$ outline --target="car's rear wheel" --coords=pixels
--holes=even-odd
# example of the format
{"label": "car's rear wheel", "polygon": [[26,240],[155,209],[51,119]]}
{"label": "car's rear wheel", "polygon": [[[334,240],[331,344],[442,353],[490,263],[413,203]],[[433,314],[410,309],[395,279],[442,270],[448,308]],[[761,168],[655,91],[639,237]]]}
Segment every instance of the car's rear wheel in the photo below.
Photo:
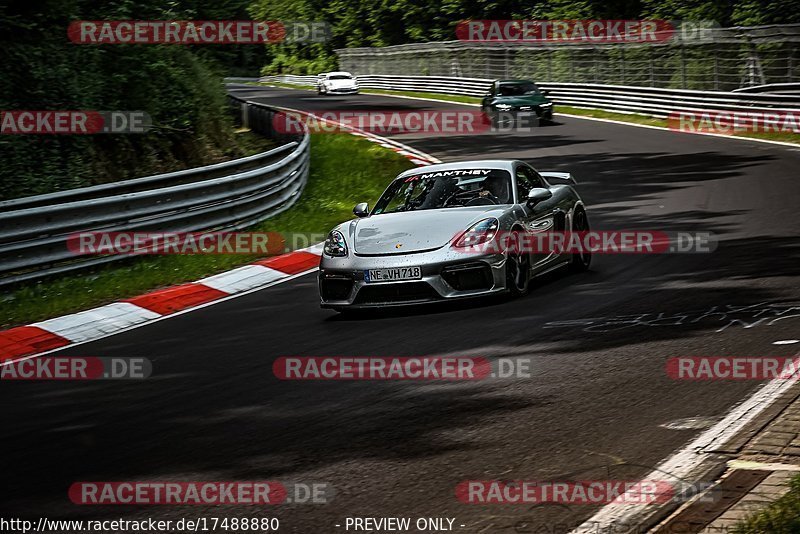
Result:
{"label": "car's rear wheel", "polygon": [[509,241],[506,262],[506,286],[510,294],[514,297],[522,296],[528,293],[530,286],[530,255],[522,249],[519,230],[512,231]]}
{"label": "car's rear wheel", "polygon": [[[581,249],[581,251],[572,254],[572,260],[569,267],[572,272],[582,272],[589,269],[591,262],[591,251]],[[590,228],[589,227],[588,219],[584,210],[579,208],[575,213],[572,226],[572,232],[588,232]]]}

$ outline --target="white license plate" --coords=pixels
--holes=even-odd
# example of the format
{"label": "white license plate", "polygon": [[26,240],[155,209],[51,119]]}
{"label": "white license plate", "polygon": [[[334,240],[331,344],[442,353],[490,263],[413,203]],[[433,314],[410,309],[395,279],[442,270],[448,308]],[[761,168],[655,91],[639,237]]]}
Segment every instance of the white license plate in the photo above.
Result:
{"label": "white license plate", "polygon": [[421,268],[418,266],[414,267],[404,267],[364,270],[364,278],[367,283],[390,281],[416,280],[421,279]]}

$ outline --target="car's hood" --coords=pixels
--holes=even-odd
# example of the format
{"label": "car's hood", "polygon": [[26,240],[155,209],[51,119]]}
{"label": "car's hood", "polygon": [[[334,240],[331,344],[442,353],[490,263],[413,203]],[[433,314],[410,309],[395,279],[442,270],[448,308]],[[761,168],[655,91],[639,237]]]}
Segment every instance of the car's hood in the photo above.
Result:
{"label": "car's hood", "polygon": [[538,105],[549,102],[547,98],[540,94],[530,94],[532,95],[514,96],[499,96],[494,98],[494,104],[506,104],[515,106]]}
{"label": "car's hood", "polygon": [[497,206],[475,206],[471,207],[436,209],[376,215],[357,220],[351,228],[354,244],[355,253],[363,255],[392,254],[401,254],[436,249],[446,245],[476,222],[491,216],[498,217],[504,210]]}
{"label": "car's hood", "polygon": [[353,79],[338,79],[334,80],[327,80],[328,85],[332,88],[352,88],[356,86],[356,81]]}

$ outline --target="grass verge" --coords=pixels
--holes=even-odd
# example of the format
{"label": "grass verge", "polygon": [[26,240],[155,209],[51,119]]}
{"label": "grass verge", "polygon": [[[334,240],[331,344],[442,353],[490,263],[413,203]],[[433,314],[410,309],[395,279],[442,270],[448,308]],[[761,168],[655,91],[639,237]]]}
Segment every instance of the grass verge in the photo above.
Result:
{"label": "grass verge", "polygon": [[293,89],[312,90],[316,91],[316,87],[312,85],[298,84],[292,84],[280,82],[274,82],[245,82],[246,85],[271,86]]}
{"label": "grass verge", "polygon": [[[570,106],[557,106],[557,112],[594,118],[600,118],[664,128],[669,128],[667,120],[651,117],[646,115],[617,113],[600,110],[569,107]],[[768,140],[800,144],[800,134],[772,132],[741,132],[731,135],[731,137],[742,137]]]}
{"label": "grass verge", "polygon": [[444,94],[409,91],[381,90],[375,89],[362,90],[363,93],[374,94],[392,95],[434,99],[457,103],[480,104],[482,98],[460,95],[450,95]]}
{"label": "grass verge", "polygon": [[[255,261],[256,256],[236,255],[174,255],[140,257],[86,272],[19,286],[0,294],[0,328],[29,323],[82,310],[140,294],[161,287],[188,282]],[[256,226],[250,231],[326,233],[335,225],[352,217],[352,206],[361,201],[374,202],[392,177],[413,166],[406,158],[367,140],[346,134],[312,135],[311,156],[311,169],[308,183],[298,203],[287,211]]]}
{"label": "grass verge", "polygon": [[800,477],[796,477],[790,481],[790,491],[763,510],[754,514],[738,525],[732,532],[736,534],[794,534],[800,532]]}
{"label": "grass verge", "polygon": [[233,157],[226,158],[220,161],[225,161],[238,158],[245,157],[267,151],[278,146],[275,141],[253,132],[247,128],[241,128],[234,131],[234,140],[241,154]]}

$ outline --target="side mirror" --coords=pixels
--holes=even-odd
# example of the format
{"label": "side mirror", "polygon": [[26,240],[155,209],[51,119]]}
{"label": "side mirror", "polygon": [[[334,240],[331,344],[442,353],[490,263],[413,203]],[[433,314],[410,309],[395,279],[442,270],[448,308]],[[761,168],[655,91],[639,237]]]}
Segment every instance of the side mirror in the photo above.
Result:
{"label": "side mirror", "polygon": [[549,96],[550,92],[549,90],[543,89],[542,91],[541,89],[541,94],[545,96]]}
{"label": "side mirror", "polygon": [[368,203],[363,202],[356,205],[353,210],[354,215],[361,218],[365,217],[369,215],[369,208]]}
{"label": "side mirror", "polygon": [[541,202],[549,199],[553,196],[552,192],[548,189],[544,188],[531,188],[528,194],[527,205],[531,207]]}

